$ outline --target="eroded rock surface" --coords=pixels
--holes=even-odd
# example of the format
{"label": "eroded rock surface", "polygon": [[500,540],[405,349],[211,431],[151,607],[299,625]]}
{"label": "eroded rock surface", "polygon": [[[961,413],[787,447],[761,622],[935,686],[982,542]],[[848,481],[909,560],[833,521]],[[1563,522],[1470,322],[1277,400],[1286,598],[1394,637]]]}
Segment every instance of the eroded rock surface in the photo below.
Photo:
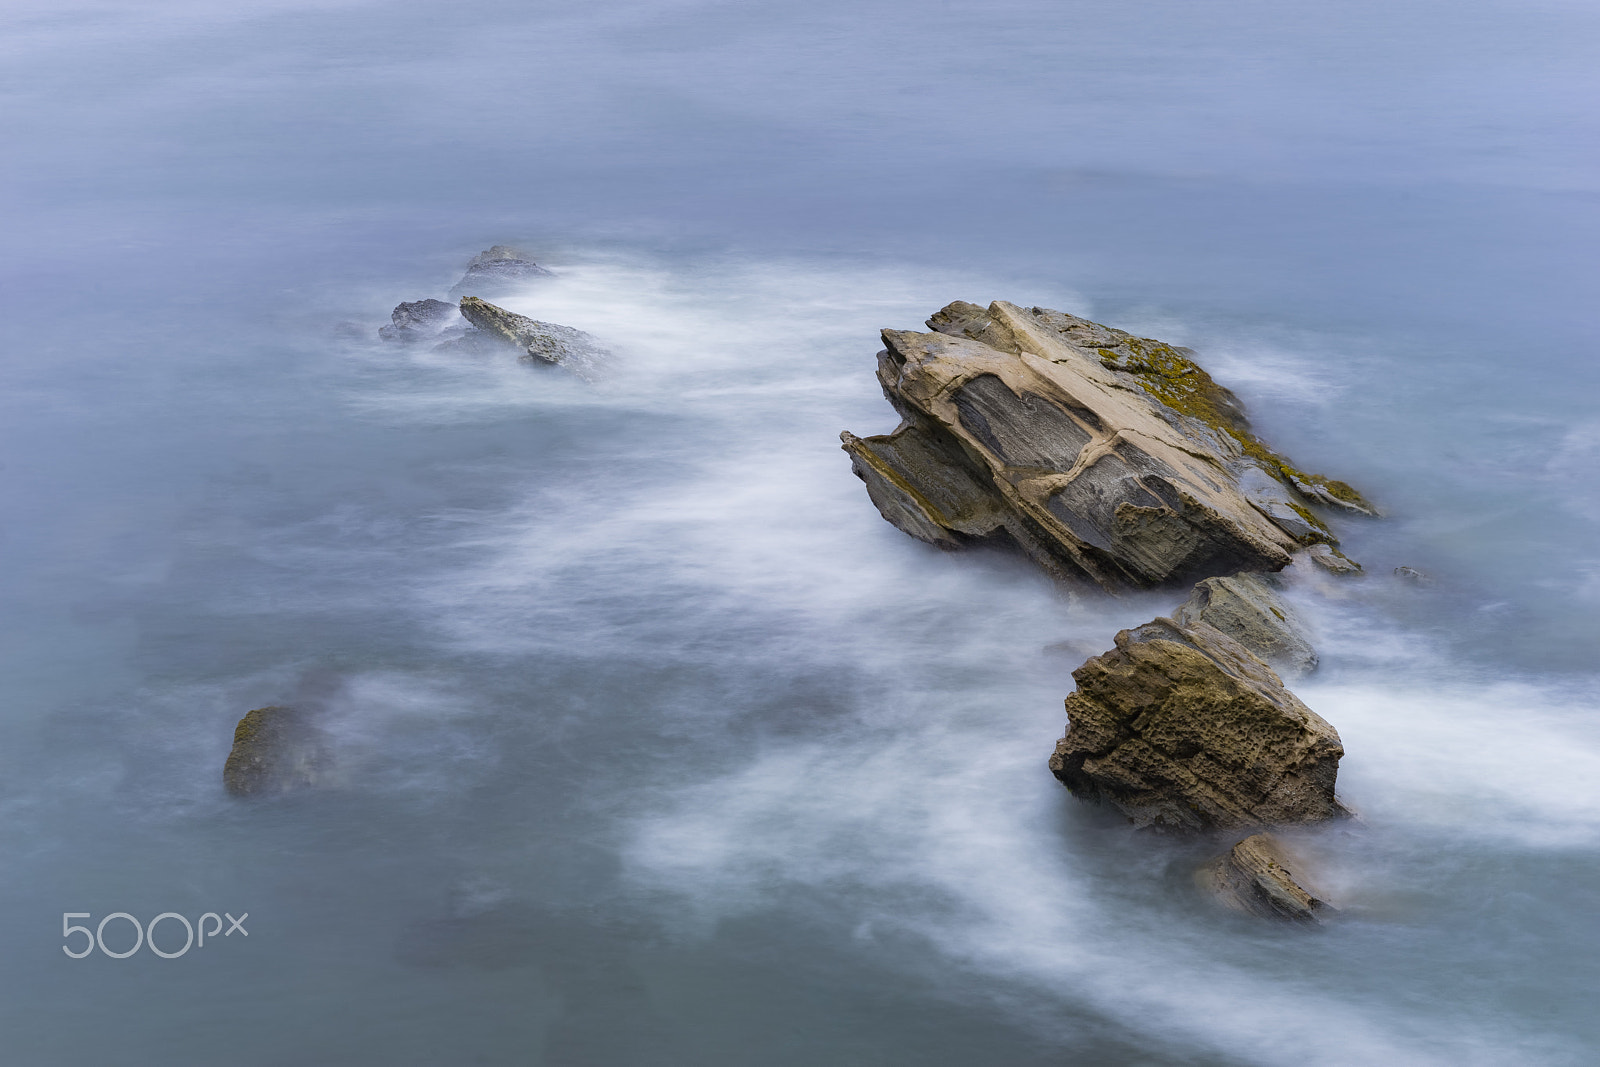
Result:
{"label": "eroded rock surface", "polygon": [[1343,749],[1337,731],[1285,689],[1274,671],[1235,640],[1203,622],[1184,628],[1167,618],[1117,633],[1114,650],[1092,658],[1072,673],[1079,687],[1065,702],[1070,725],[1050,761],[1050,769],[1076,796],[1113,805],[1138,826],[1174,831],[1199,831],[1315,822],[1348,814],[1334,797],[1337,768]]}
{"label": "eroded rock surface", "polygon": [[317,784],[323,779],[326,765],[326,744],[321,732],[305,714],[294,708],[271,706],[249,711],[237,724],[232,749],[225,764],[223,775],[225,788],[233,795],[244,796],[280,793]]}
{"label": "eroded rock surface", "polygon": [[379,337],[387,342],[414,343],[437,338],[451,321],[459,321],[459,313],[456,305],[445,301],[429,298],[423,300],[401,303],[392,311],[390,324],[379,328]]}
{"label": "eroded rock surface", "polygon": [[855,471],[884,517],[912,536],[947,549],[994,538],[1010,539],[1058,578],[1092,581],[1104,588],[1149,587],[1247,571],[1277,571],[1304,545],[1317,544],[1336,556],[1333,536],[1308,504],[1371,513],[1372,507],[1346,484],[1295,470],[1251,434],[1238,400],[1189,359],[1187,351],[1052,310],[996,302],[986,308],[957,301],[927,320],[932,333],[885,330],[877,377],[903,421],[892,434],[865,438],[841,435]]}
{"label": "eroded rock surface", "polygon": [[1235,910],[1265,918],[1308,923],[1319,922],[1335,909],[1309,892],[1296,882],[1290,860],[1279,841],[1271,835],[1263,833],[1243,839],[1227,853],[1208,864],[1199,873],[1197,881],[1222,904]]}
{"label": "eroded rock surface", "polygon": [[1203,621],[1234,639],[1281,674],[1300,675],[1314,670],[1318,664],[1317,654],[1305,636],[1303,625],[1263,574],[1244,573],[1235,576],[1212,578],[1197,583],[1190,597],[1174,614],[1173,619],[1181,627],[1191,627]]}
{"label": "eroded rock surface", "polygon": [[496,245],[474,257],[461,280],[449,292],[454,297],[485,294],[494,295],[531,278],[551,276],[552,272],[539,265],[518,249],[504,245]]}
{"label": "eroded rock surface", "polygon": [[591,335],[571,327],[539,321],[507,310],[476,297],[462,298],[459,311],[473,326],[479,336],[467,335],[460,342],[476,344],[485,340],[518,349],[524,361],[560,365],[584,377],[591,376],[606,353]]}

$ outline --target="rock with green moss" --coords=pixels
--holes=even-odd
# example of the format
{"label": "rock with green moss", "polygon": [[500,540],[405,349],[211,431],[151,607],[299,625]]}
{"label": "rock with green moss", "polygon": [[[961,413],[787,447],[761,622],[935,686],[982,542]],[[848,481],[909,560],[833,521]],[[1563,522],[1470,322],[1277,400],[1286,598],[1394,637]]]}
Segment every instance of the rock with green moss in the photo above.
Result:
{"label": "rock with green moss", "polygon": [[1298,883],[1292,867],[1296,866],[1280,841],[1272,835],[1263,833],[1244,838],[1228,852],[1205,865],[1197,875],[1197,881],[1203,890],[1226,907],[1263,918],[1300,923],[1319,923],[1336,910]]}
{"label": "rock with green moss", "polygon": [[594,337],[584,332],[567,326],[539,321],[510,311],[476,297],[461,298],[459,311],[476,329],[465,337],[449,343],[458,347],[481,346],[513,348],[520,352],[523,361],[535,364],[559,365],[585,378],[591,378],[606,354]]}
{"label": "rock with green moss", "polygon": [[236,796],[251,796],[282,793],[318,784],[324,780],[327,766],[327,744],[321,730],[302,712],[294,708],[270,706],[249,711],[239,722],[235,731],[233,745],[224,767],[223,780],[228,792]]}
{"label": "rock with green moss", "polygon": [[886,395],[903,418],[894,433],[866,438],[842,434],[844,447],[884,517],[917,538],[948,549],[987,539],[1013,541],[1055,576],[1111,589],[1190,583],[1211,576],[1280,569],[1305,545],[1335,543],[1316,507],[1373,512],[1346,484],[1298,471],[1253,436],[1239,401],[1178,348],[1051,310],[995,302],[987,308],[956,301],[927,320],[932,333],[885,330],[878,376]]}
{"label": "rock with green moss", "polygon": [[1072,673],[1079,686],[1065,701],[1069,724],[1049,763],[1051,770],[1076,796],[1115,807],[1137,826],[1177,832],[1196,832],[1317,822],[1348,814],[1335,797],[1337,768],[1344,751],[1337,731],[1289,692],[1273,670],[1234,639],[1202,621],[1186,628],[1160,618],[1116,635],[1114,650],[1090,659]]}
{"label": "rock with green moss", "polygon": [[1304,624],[1278,593],[1267,575],[1245,573],[1234,576],[1210,578],[1196,584],[1189,599],[1173,614],[1174,621],[1186,629],[1204,621],[1234,639],[1281,674],[1302,675],[1315,669],[1318,664],[1317,654],[1306,636]]}

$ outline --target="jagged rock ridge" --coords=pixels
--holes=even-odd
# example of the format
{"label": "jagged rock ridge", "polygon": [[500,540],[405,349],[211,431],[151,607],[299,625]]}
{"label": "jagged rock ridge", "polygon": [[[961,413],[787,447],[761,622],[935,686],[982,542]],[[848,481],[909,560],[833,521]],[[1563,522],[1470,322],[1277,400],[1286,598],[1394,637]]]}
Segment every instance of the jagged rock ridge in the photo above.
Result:
{"label": "jagged rock ridge", "polygon": [[1332,534],[1307,504],[1370,512],[1372,507],[1344,483],[1299,473],[1252,436],[1237,399],[1176,348],[1048,309],[994,302],[987,309],[957,301],[927,320],[933,333],[885,330],[877,377],[903,422],[892,434],[865,438],[840,435],[856,472],[884,517],[912,536],[947,549],[994,538],[1009,538],[1059,579],[1089,580],[1106,589],[1185,583],[1240,571],[1278,571],[1303,545],[1324,545],[1323,560],[1340,561]]}
{"label": "jagged rock ridge", "polygon": [[483,337],[499,344],[516,348],[525,361],[561,365],[585,378],[590,376],[607,353],[591,335],[571,327],[540,321],[514,313],[476,297],[464,297],[459,304],[460,312]]}

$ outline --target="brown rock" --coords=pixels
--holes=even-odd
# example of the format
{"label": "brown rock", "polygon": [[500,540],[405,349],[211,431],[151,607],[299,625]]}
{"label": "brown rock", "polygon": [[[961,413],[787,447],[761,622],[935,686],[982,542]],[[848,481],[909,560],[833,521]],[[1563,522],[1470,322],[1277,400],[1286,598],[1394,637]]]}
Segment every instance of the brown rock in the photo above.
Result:
{"label": "brown rock", "polygon": [[1336,909],[1314,896],[1296,882],[1289,860],[1280,841],[1264,832],[1242,840],[1227,853],[1203,867],[1197,876],[1198,884],[1226,907],[1265,918],[1308,923],[1319,922]]}
{"label": "brown rock", "polygon": [[249,711],[239,722],[234,733],[234,742],[223,771],[224,786],[230,794],[241,796],[280,793],[316,784],[323,779],[326,765],[326,747],[321,733],[304,714],[292,708],[272,706]]}
{"label": "brown rock", "polygon": [[1280,673],[1303,674],[1315,670],[1319,658],[1305,636],[1303,625],[1263,574],[1243,573],[1235,576],[1213,578],[1197,583],[1190,597],[1172,616],[1181,628],[1204,622],[1233,638]]}
{"label": "brown rock", "polygon": [[1203,622],[1185,629],[1167,618],[1116,634],[1114,650],[1090,659],[1072,673],[1079,687],[1065,702],[1070,724],[1050,761],[1051,770],[1075,795],[1115,806],[1139,827],[1188,832],[1320,821],[1348,814],[1335,798],[1337,764],[1344,751],[1336,730],[1285,689],[1274,671],[1233,639]]}
{"label": "brown rock", "polygon": [[1280,570],[1303,543],[1332,543],[1332,534],[1305,505],[1335,501],[1342,508],[1369,507],[1346,485],[1296,471],[1251,435],[1237,399],[1188,358],[1187,351],[1050,310],[995,302],[986,309],[957,301],[928,320],[932,334],[886,330],[877,376],[903,421],[892,434],[865,438],[842,434],[843,445],[884,517],[914,537],[947,548],[988,539],[1010,539],[1059,578],[1087,579],[1107,589],[1156,586],[1251,570]]}

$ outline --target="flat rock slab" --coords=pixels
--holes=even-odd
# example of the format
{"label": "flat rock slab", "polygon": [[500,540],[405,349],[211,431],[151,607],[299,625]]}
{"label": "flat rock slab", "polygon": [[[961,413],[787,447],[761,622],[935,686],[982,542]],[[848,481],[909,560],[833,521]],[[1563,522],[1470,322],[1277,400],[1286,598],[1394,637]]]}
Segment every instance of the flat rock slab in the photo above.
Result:
{"label": "flat rock slab", "polygon": [[1260,574],[1244,573],[1232,576],[1207,579],[1196,584],[1190,597],[1172,617],[1183,628],[1204,622],[1233,638],[1281,674],[1302,675],[1316,669],[1319,659],[1305,634],[1303,624],[1278,594],[1268,577]]}
{"label": "flat rock slab", "polygon": [[996,302],[985,308],[957,301],[927,320],[934,333],[885,330],[877,377],[903,422],[892,434],[863,438],[843,433],[843,445],[883,517],[913,536],[946,549],[989,539],[1009,539],[1061,580],[1091,582],[1110,590],[1181,583],[1244,571],[1277,571],[1304,545],[1317,544],[1339,559],[1333,536],[1311,506],[1373,513],[1370,505],[1345,484],[1295,470],[1251,435],[1240,404],[1180,349],[1051,310]]}
{"label": "flat rock slab", "polygon": [[1274,920],[1307,923],[1321,922],[1336,910],[1296,882],[1290,858],[1279,841],[1273,835],[1262,833],[1243,839],[1227,853],[1208,863],[1196,876],[1200,886],[1222,904],[1240,912]]}
{"label": "flat rock slab", "polygon": [[237,797],[281,793],[318,784],[324,780],[327,761],[326,743],[321,732],[306,715],[294,708],[272,706],[251,710],[237,724],[232,748],[225,764],[223,778],[226,790]]}
{"label": "flat rock slab", "polygon": [[1185,629],[1167,618],[1116,634],[1114,650],[1088,660],[1072,674],[1079,688],[1065,700],[1069,726],[1049,762],[1052,772],[1076,795],[1113,806],[1137,826],[1182,833],[1316,822],[1348,814],[1335,798],[1337,767],[1344,750],[1336,730],[1284,688],[1277,674],[1238,642],[1203,622]]}

